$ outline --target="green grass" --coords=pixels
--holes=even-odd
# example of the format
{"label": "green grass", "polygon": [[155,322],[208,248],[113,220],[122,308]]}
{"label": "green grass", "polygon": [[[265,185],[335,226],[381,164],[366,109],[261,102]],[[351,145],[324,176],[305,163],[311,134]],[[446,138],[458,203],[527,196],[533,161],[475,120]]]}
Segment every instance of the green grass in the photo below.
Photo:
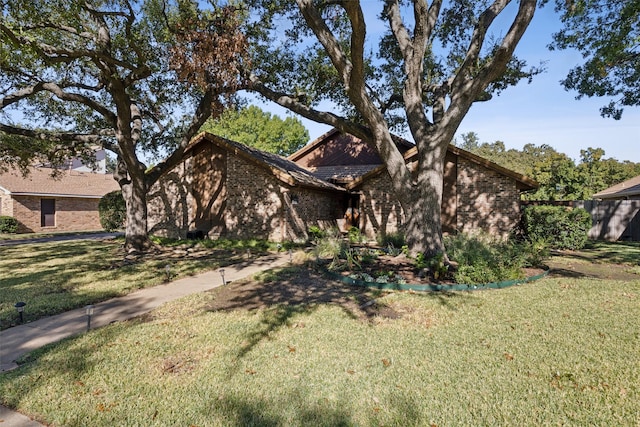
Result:
{"label": "green grass", "polygon": [[594,263],[607,263],[626,264],[634,266],[640,266],[640,242],[615,242],[589,241],[586,246],[582,250],[565,253],[562,256]]}
{"label": "green grass", "polygon": [[[78,241],[45,243],[0,247],[0,331],[17,323],[17,314],[13,304],[19,301],[27,302],[24,313],[25,322],[129,293],[141,288],[158,285],[166,280],[165,266],[170,263],[172,279],[234,262],[235,257],[244,256],[244,251],[235,251],[226,247],[219,249],[201,248],[201,253],[196,256],[187,257],[181,252],[168,251],[158,256],[148,256],[137,262],[123,263],[122,239],[110,241]],[[193,247],[195,242],[183,243],[183,246]],[[262,249],[258,248],[254,253],[261,253]]]}
{"label": "green grass", "polygon": [[367,322],[335,305],[277,305],[254,311],[212,311],[209,307],[217,292],[191,296],[135,320],[113,325],[42,349],[25,358],[20,369],[0,376],[0,402],[58,426],[166,425],[229,426],[386,425],[390,426],[457,425],[638,425],[640,421],[640,330],[640,280],[628,282],[558,277],[497,291],[441,294],[390,293],[379,300],[403,315],[400,319],[376,318]]}

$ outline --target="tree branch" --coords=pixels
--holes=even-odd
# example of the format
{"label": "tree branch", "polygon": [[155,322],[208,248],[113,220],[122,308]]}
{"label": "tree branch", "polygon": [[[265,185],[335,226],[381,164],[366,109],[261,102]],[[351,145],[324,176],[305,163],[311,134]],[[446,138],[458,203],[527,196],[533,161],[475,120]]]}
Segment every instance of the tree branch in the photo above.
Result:
{"label": "tree branch", "polygon": [[338,41],[334,36],[317,10],[313,5],[313,0],[296,0],[298,4],[299,8],[307,22],[319,41],[323,46],[331,61],[338,72],[347,90],[350,83],[350,78],[352,65],[347,56],[341,49]]}
{"label": "tree branch", "polygon": [[291,111],[315,122],[329,125],[365,140],[370,140],[372,135],[371,131],[366,127],[346,119],[333,113],[321,111],[314,109],[305,104],[298,101],[296,96],[287,94],[282,92],[277,92],[269,88],[265,85],[255,76],[251,76],[247,89],[257,92],[266,98]]}

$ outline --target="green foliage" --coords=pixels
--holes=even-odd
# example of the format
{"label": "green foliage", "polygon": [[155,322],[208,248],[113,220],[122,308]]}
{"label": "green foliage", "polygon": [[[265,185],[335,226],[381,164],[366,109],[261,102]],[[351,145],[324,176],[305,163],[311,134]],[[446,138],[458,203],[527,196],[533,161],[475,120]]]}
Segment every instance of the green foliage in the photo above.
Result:
{"label": "green foliage", "polygon": [[418,253],[416,257],[415,262],[416,268],[420,269],[427,268],[431,271],[435,280],[439,280],[443,279],[448,275],[449,271],[449,265],[445,261],[444,253],[440,252],[438,254],[430,258],[426,259],[423,253]]}
{"label": "green foliage", "polygon": [[316,245],[314,249],[314,253],[317,257],[324,258],[328,258],[337,259],[344,256],[348,249],[348,244],[340,237],[332,236],[328,236],[319,240]]}
{"label": "green foliage", "polygon": [[574,90],[578,92],[578,99],[584,96],[593,97],[613,97],[609,104],[601,108],[601,116],[617,119],[621,117],[624,106],[640,106],[640,50],[638,42],[640,35],[638,24],[640,17],[640,3],[636,0],[593,0],[586,2],[556,0],[556,9],[562,13],[563,29],[554,35],[554,42],[550,45],[550,49],[577,49],[583,56],[585,62],[570,70],[566,78],[562,83],[567,90]]}
{"label": "green foliage", "polygon": [[112,231],[122,229],[124,225],[126,217],[126,207],[124,199],[120,190],[117,190],[109,193],[102,197],[98,206],[100,221],[103,228],[107,231]]}
{"label": "green foliage", "polygon": [[558,206],[530,206],[525,209],[523,216],[524,231],[528,239],[532,241],[545,241],[551,248],[562,249],[570,249],[574,250],[584,247],[588,239],[587,234],[592,225],[592,220],[590,214],[585,210],[581,208],[570,208]]}
{"label": "green foliage", "polygon": [[528,259],[526,248],[519,244],[512,241],[495,240],[489,236],[459,234],[445,238],[445,243],[449,257],[457,264],[457,269],[453,274],[456,282],[465,284],[482,283],[489,283],[522,278],[522,268],[528,264]]}
{"label": "green foliage", "polygon": [[405,235],[401,232],[395,232],[393,233],[387,233],[378,235],[376,239],[378,244],[383,247],[387,247],[390,245],[396,248],[401,248],[406,245]]}
{"label": "green foliage", "polygon": [[366,236],[362,234],[362,233],[359,228],[355,227],[351,227],[348,231],[348,239],[351,244],[358,244],[362,243],[366,241]]}
{"label": "green foliage", "polygon": [[16,218],[8,216],[0,216],[0,233],[16,233],[18,229],[18,222]]}
{"label": "green foliage", "polygon": [[311,225],[310,227],[309,225],[307,232],[311,241],[316,242],[323,238],[327,237],[327,232],[319,227],[315,225]]}
{"label": "green foliage", "polygon": [[265,151],[284,156],[291,154],[304,146],[309,141],[309,135],[307,130],[299,119],[292,117],[288,117],[283,120],[279,117],[263,111],[257,106],[251,105],[238,111],[233,109],[226,110],[221,116],[214,120],[210,119],[204,124],[201,130]]}

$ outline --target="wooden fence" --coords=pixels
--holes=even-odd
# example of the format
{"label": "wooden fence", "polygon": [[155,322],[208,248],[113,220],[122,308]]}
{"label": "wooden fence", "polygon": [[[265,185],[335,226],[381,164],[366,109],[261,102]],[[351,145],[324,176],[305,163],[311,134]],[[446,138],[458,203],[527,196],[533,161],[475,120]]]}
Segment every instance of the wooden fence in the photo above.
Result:
{"label": "wooden fence", "polygon": [[593,222],[592,227],[589,232],[589,238],[596,240],[616,241],[620,240],[627,241],[640,241],[640,200],[587,200],[589,201],[535,202],[523,202],[523,206],[537,204],[570,206],[583,208],[591,214]]}

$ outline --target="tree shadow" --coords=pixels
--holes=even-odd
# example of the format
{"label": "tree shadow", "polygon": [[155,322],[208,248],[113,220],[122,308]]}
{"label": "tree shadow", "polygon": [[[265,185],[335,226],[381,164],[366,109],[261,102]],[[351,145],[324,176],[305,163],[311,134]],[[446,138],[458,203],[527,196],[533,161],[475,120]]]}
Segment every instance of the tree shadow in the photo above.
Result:
{"label": "tree shadow", "polygon": [[[292,266],[266,272],[260,277],[244,281],[232,283],[224,287],[211,290],[215,297],[206,307],[206,311],[260,311],[261,319],[260,324],[246,334],[246,338],[237,353],[237,357],[241,358],[249,353],[261,342],[282,328],[295,326],[295,317],[315,312],[320,306],[330,306],[339,307],[343,313],[351,319],[363,321],[373,326],[378,319],[399,319],[403,316],[391,306],[382,302],[380,298],[389,292],[358,286],[347,285],[331,279],[307,266]],[[414,293],[422,298],[436,301],[440,305],[450,310],[457,310],[460,305],[471,302],[476,298],[469,293],[453,292],[436,292]]]}

